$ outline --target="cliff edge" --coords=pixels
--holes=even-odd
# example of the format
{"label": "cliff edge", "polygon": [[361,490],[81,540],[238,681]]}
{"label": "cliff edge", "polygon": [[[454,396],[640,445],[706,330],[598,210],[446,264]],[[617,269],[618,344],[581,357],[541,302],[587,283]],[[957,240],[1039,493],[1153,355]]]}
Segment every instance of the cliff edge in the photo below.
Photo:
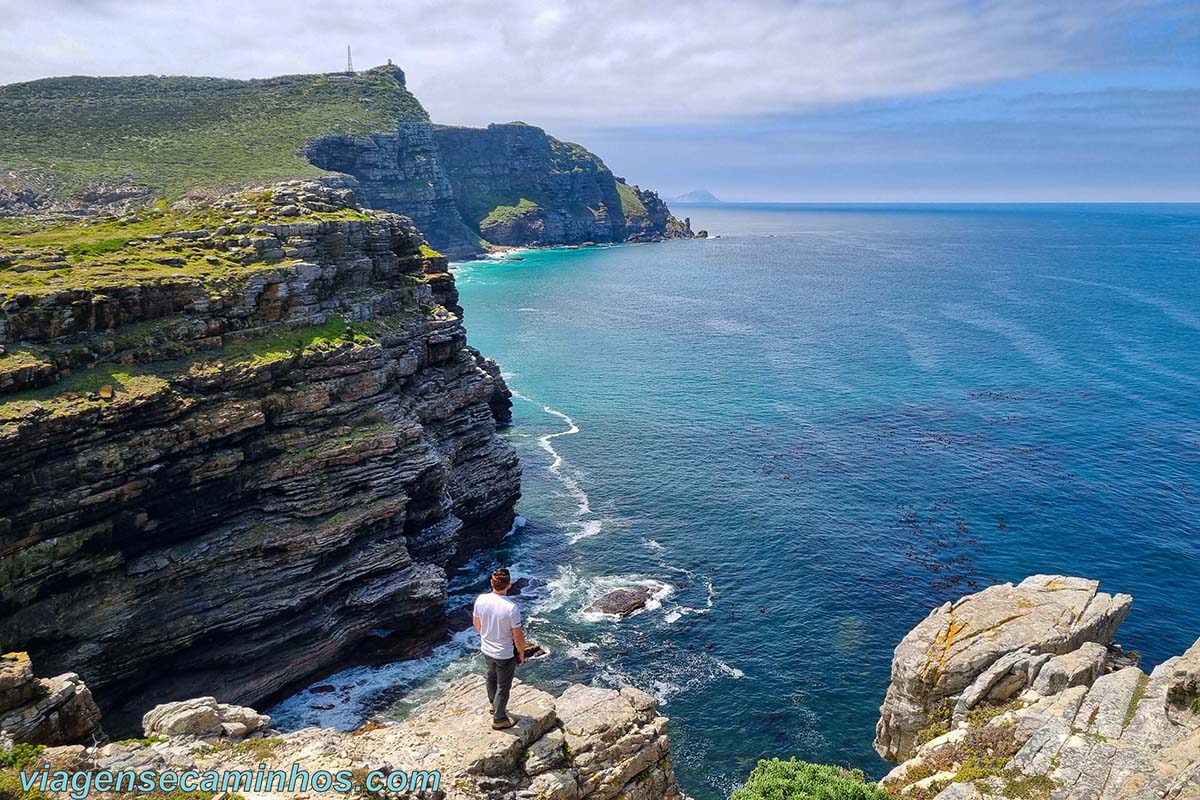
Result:
{"label": "cliff edge", "polygon": [[[131,774],[190,773],[200,790],[187,796],[249,796],[261,798],[415,797],[443,797],[453,800],[535,799],[550,800],[685,800],[675,779],[665,717],[658,714],[653,697],[633,688],[618,690],[571,684],[557,697],[516,680],[508,708],[518,725],[500,732],[492,729],[484,678],[476,674],[450,683],[437,698],[416,709],[402,722],[372,721],[351,734],[317,727],[284,734],[269,729],[270,718],[249,708],[202,697],[160,705],[148,710],[142,718],[144,739],[98,742],[83,736],[30,751],[28,743],[46,741],[0,730],[0,753],[23,756],[23,770],[35,772],[45,768],[97,775],[102,771]],[[287,786],[288,776],[305,772],[313,785]],[[15,784],[0,762],[0,792],[6,781]],[[348,787],[334,784],[334,776],[348,781]],[[25,751],[12,750],[14,743],[25,743]],[[320,774],[330,779],[322,786],[317,784]]]}
{"label": "cliff edge", "polygon": [[521,479],[515,451],[495,433],[506,395],[496,369],[468,346],[447,259],[428,247],[408,219],[359,207],[348,190],[296,182],[165,209],[51,225],[25,220],[7,221],[0,247],[0,637],[6,648],[28,650],[47,670],[79,672],[119,731],[134,713],[162,700],[215,692],[231,702],[253,703],[334,661],[377,628],[401,635],[441,621],[445,611],[446,564],[509,530]]}

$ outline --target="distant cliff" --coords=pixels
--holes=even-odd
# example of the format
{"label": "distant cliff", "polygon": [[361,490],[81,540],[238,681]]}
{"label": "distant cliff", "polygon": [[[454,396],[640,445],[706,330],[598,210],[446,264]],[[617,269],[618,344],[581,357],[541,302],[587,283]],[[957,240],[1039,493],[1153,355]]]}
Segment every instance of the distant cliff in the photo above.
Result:
{"label": "distant cliff", "polygon": [[462,218],[487,241],[502,245],[616,242],[653,237],[684,237],[690,235],[689,227],[673,217],[656,193],[633,186],[614,176],[599,158],[579,145],[558,141],[539,128],[521,123],[512,123],[480,129],[435,126],[434,136]]}
{"label": "distant cliff", "polygon": [[51,672],[78,671],[120,730],[123,708],[139,713],[160,700],[212,693],[234,702],[255,702],[334,661],[379,627],[404,634],[438,622],[444,614],[447,563],[510,529],[521,476],[514,450],[497,435],[494,417],[505,414],[505,390],[495,367],[467,345],[447,260],[427,247],[406,218],[356,207],[349,191],[307,183],[227,196],[193,207],[48,226],[34,221],[8,221],[0,241],[0,636],[6,649],[26,649]]}
{"label": "distant cliff", "polygon": [[516,123],[475,129],[434,127],[397,67],[388,65],[353,74],[297,75],[249,81],[186,77],[56,78],[0,87],[0,216],[94,213],[99,210],[127,210],[194,192],[216,193],[277,180],[317,177],[355,188],[364,205],[409,216],[436,249],[457,258],[481,254],[490,245],[540,245],[632,241],[691,236],[687,223],[675,219],[658,196],[615,177],[602,161],[579,145],[560,142],[536,127]]}
{"label": "distant cliff", "polygon": [[365,204],[410,216],[437,249],[455,257],[477,255],[489,244],[508,246],[617,242],[692,236],[689,225],[674,218],[656,193],[638,188],[613,175],[600,159],[579,145],[559,141],[536,127],[520,123],[491,125],[484,129],[436,126],[417,122],[401,124],[395,133],[360,136],[340,135],[317,138],[305,151],[311,162],[325,169],[353,176]]}

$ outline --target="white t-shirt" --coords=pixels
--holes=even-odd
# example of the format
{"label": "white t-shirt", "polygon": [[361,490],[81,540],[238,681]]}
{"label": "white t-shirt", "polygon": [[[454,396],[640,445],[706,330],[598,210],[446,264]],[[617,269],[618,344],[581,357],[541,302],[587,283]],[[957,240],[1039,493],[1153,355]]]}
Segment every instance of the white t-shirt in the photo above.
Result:
{"label": "white t-shirt", "polygon": [[515,654],[512,629],[521,628],[522,622],[519,608],[515,602],[503,596],[493,593],[479,595],[475,603],[473,612],[480,622],[481,651],[487,656],[501,660],[513,658]]}

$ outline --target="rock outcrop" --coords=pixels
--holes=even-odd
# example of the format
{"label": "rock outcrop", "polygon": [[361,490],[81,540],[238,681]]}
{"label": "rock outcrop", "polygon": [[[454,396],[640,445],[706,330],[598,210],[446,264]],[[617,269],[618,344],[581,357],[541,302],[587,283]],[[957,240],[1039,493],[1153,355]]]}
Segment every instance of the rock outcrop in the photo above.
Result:
{"label": "rock outcrop", "polygon": [[[361,782],[369,771],[417,771],[440,774],[437,788],[450,800],[517,798],[557,800],[682,800],[672,766],[666,718],[658,714],[652,697],[635,689],[616,690],[572,685],[558,697],[515,681],[508,708],[519,724],[505,731],[492,731],[483,677],[473,675],[450,685],[437,699],[413,711],[404,722],[369,725],[352,734],[315,727],[236,743],[217,733],[208,736],[172,735],[153,743],[122,742],[75,753],[77,769],[243,771],[252,776],[261,763],[272,770],[349,771]],[[269,789],[253,794],[262,798],[295,796],[286,792]],[[306,797],[341,797],[345,793],[309,791]],[[207,700],[192,702],[207,708]]]}
{"label": "rock outcrop", "polygon": [[101,714],[88,689],[78,675],[69,672],[52,678],[35,678],[29,656],[25,651],[0,655],[0,729],[12,742],[51,745],[62,745],[88,741],[101,733],[99,725]]}
{"label": "rock outcrop", "polygon": [[1098,592],[1098,582],[1074,578],[1041,575],[1030,577],[1017,586],[1001,584],[936,609],[900,642],[894,654],[891,679],[876,732],[875,748],[883,757],[893,761],[907,757],[919,732],[940,721],[959,720],[981,702],[1004,702],[1034,683],[1039,669],[1053,657],[1072,653],[1088,642],[1108,646],[1128,613],[1133,599],[1126,595],[1113,596]]}
{"label": "rock outcrop", "polygon": [[143,730],[145,737],[164,736],[189,736],[199,738],[214,737],[233,740],[240,740],[250,735],[264,731],[270,723],[270,717],[259,713],[252,708],[222,703],[211,697],[204,697],[158,705],[145,714],[142,721]]}
{"label": "rock outcrop", "polygon": [[606,614],[624,618],[645,607],[648,601],[654,596],[655,591],[652,587],[636,586],[637,587],[620,588],[607,593],[595,601],[584,610],[590,613]]}
{"label": "rock outcrop", "polygon": [[875,747],[887,757],[902,761],[881,783],[891,796],[916,800],[981,800],[994,796],[1076,800],[1200,799],[1200,642],[1146,674],[1110,644],[1116,628],[1130,609],[1128,596],[1098,594],[1096,583],[1077,578],[1035,576],[1016,586],[994,587],[938,610],[906,637],[896,652],[892,682],[882,713]]}
{"label": "rock outcrop", "polygon": [[521,477],[514,450],[497,436],[492,408],[503,396],[498,373],[467,345],[447,260],[428,249],[408,219],[358,208],[350,191],[295,183],[231,196],[201,206],[15,232],[0,241],[0,638],[50,670],[76,669],[88,682],[116,733],[133,729],[141,710],[160,702],[210,693],[232,703],[254,703],[336,660],[378,627],[404,634],[442,620],[448,563],[509,530]]}

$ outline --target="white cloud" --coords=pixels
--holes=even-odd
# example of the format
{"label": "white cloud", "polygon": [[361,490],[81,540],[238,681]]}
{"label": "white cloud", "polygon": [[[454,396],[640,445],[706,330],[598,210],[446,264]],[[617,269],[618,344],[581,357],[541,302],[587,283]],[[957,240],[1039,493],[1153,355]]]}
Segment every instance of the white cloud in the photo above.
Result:
{"label": "white cloud", "polygon": [[1131,0],[920,0],[698,0],[686,4],[640,0],[408,0],[404,2],[304,0],[190,0],[184,4],[158,0],[0,1],[0,83],[61,74],[204,74],[241,77],[340,69],[349,43],[360,68],[392,58],[408,72],[410,85],[438,122],[472,124],[520,118],[545,125],[595,126],[683,122],[792,111],[812,106],[944,91],[1047,72],[1104,66],[1127,13],[1146,4]]}

